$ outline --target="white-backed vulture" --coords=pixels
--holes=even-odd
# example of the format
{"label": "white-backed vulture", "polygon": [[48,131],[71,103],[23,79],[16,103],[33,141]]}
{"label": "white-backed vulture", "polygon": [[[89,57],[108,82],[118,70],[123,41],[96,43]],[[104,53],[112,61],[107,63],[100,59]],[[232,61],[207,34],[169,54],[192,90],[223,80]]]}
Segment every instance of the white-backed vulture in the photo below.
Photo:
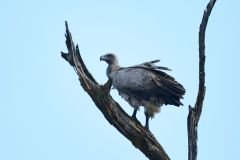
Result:
{"label": "white-backed vulture", "polygon": [[144,111],[146,118],[146,122],[145,127],[149,129],[149,118],[154,116],[154,114],[160,111],[160,108],[163,104],[168,105],[180,106],[183,105],[180,101],[185,93],[185,88],[172,77],[163,71],[164,70],[169,71],[170,69],[166,67],[157,66],[153,65],[161,60],[156,60],[129,67],[123,67],[119,66],[118,60],[115,54],[109,53],[100,57],[100,60],[107,61],[108,65],[106,73],[108,78],[112,80],[113,89],[114,88],[118,90],[120,96],[124,99],[134,108],[134,113],[133,111],[132,117],[136,119],[136,114],[140,106],[144,106]]}

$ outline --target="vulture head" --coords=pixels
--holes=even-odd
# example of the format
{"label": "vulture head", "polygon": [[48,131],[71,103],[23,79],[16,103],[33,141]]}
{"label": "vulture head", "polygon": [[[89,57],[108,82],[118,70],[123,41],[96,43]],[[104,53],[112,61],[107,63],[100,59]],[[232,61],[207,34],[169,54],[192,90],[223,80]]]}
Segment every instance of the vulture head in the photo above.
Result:
{"label": "vulture head", "polygon": [[115,64],[119,63],[118,62],[116,55],[112,53],[108,53],[100,57],[100,61],[104,61],[110,65]]}

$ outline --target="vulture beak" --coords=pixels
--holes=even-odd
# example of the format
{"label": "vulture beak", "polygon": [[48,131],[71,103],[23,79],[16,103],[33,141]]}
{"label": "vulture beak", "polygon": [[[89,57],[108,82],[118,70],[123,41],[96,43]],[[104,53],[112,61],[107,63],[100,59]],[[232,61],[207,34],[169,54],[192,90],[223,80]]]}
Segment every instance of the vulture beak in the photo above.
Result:
{"label": "vulture beak", "polygon": [[104,61],[105,59],[104,55],[100,57],[100,61]]}
{"label": "vulture beak", "polygon": [[104,55],[100,57],[100,61],[106,61],[107,59],[108,58]]}

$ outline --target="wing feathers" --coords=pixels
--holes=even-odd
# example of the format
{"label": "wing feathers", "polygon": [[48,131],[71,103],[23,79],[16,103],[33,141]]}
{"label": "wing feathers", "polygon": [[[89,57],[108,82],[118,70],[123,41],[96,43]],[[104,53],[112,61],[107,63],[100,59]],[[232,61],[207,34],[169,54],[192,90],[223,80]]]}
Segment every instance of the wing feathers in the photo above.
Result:
{"label": "wing feathers", "polygon": [[145,62],[141,64],[133,66],[131,67],[134,68],[141,68],[145,69],[160,70],[165,70],[170,71],[172,70],[167,67],[159,66],[157,66],[153,63],[157,63],[161,61],[159,60],[152,60],[154,61]]}
{"label": "wing feathers", "polygon": [[[110,73],[113,80],[113,85],[120,93],[127,94],[138,102],[138,104],[142,104],[143,101],[149,101],[158,103],[169,104],[177,106],[183,105],[180,101],[185,93],[185,90],[182,85],[177,82],[174,78],[162,71],[156,69],[156,66],[147,66],[144,63],[141,65],[130,67],[122,68],[117,71]],[[158,60],[150,62],[155,64]]]}
{"label": "wing feathers", "polygon": [[[153,79],[154,83],[158,86],[156,90],[159,97],[162,97],[163,101],[164,99],[165,104],[170,104],[178,106],[182,105],[182,102],[181,104],[180,99],[182,99],[184,94],[185,94],[185,90],[182,85],[177,82],[174,78],[170,76],[165,73],[163,74],[159,74],[157,78]],[[166,76],[163,76],[164,75]]]}

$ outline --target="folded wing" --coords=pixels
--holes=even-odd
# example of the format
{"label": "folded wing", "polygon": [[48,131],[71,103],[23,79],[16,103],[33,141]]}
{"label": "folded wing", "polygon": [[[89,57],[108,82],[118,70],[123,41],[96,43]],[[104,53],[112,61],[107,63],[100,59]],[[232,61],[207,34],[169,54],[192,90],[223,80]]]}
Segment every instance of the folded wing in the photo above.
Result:
{"label": "folded wing", "polygon": [[149,101],[154,102],[159,105],[164,104],[168,104],[178,106],[183,105],[180,101],[185,93],[185,90],[181,84],[177,82],[174,78],[160,70],[171,70],[166,67],[157,66],[153,64],[159,62],[159,60],[154,61],[146,62],[132,67],[122,68],[117,71],[111,73],[110,77],[112,78],[113,82],[113,86],[119,91],[120,95],[126,95],[131,99],[136,99],[139,105],[143,105],[144,102]]}

